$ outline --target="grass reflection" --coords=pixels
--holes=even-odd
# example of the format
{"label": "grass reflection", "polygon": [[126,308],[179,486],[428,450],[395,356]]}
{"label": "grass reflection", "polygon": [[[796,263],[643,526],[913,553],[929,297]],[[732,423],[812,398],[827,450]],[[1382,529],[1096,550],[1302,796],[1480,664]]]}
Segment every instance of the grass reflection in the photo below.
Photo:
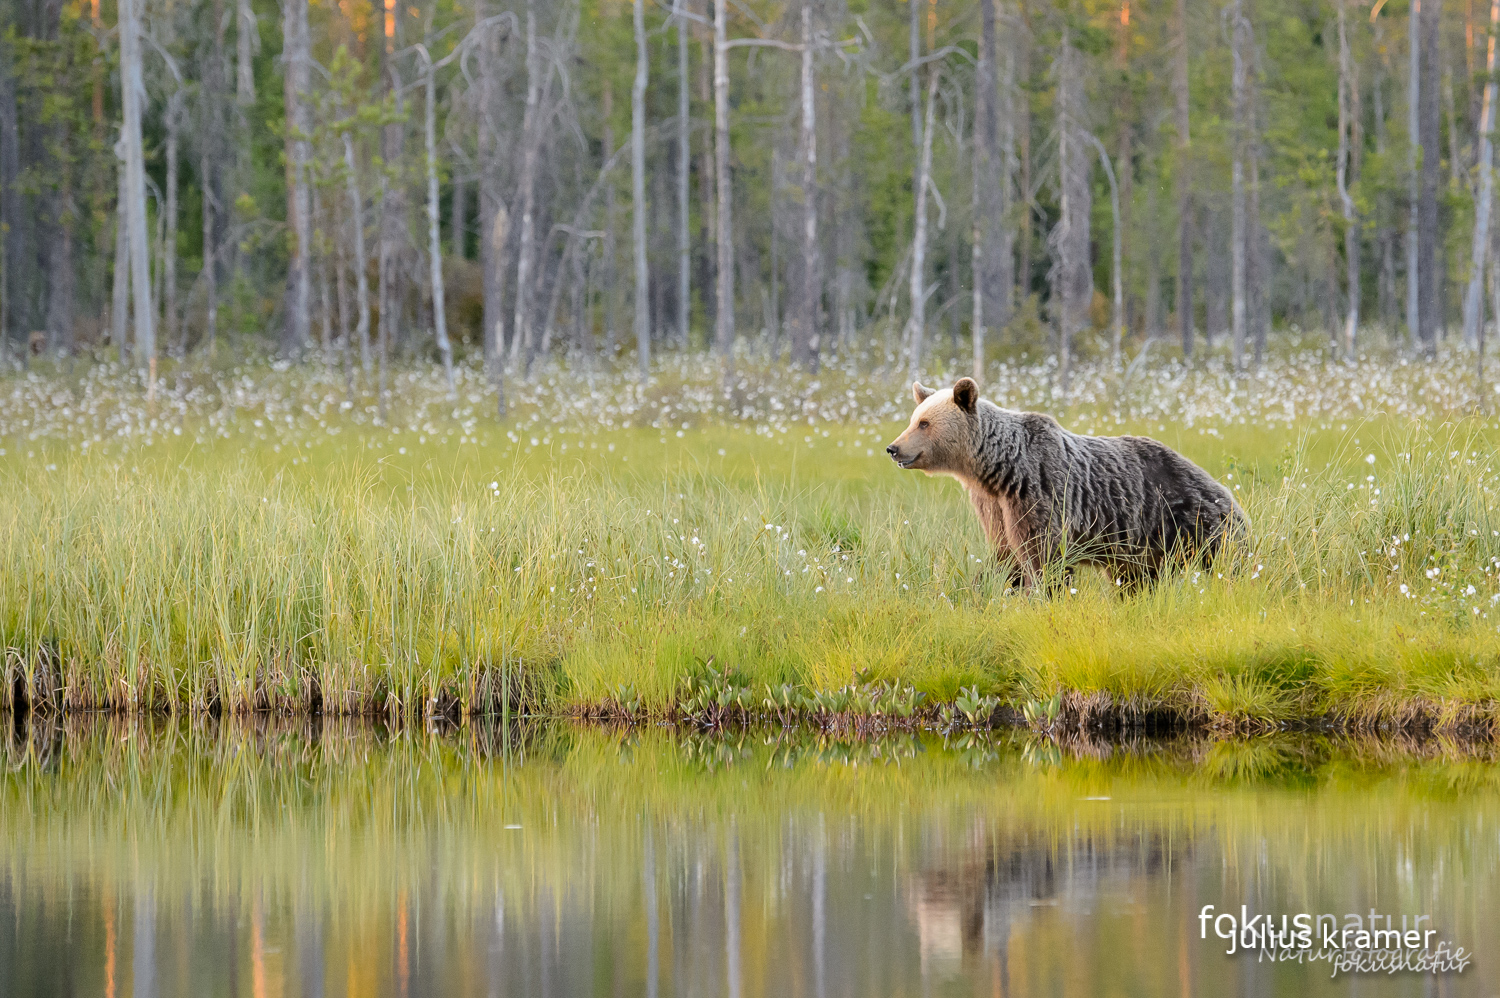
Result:
{"label": "grass reflection", "polygon": [[[0,794],[0,923],[0,968],[23,992],[144,994],[142,980],[158,993],[357,994],[644,991],[648,976],[685,994],[720,994],[733,973],[744,994],[917,993],[942,980],[967,993],[1004,981],[1016,995],[1068,981],[1071,993],[1251,990],[1302,993],[1326,977],[1326,969],[1245,968],[1196,938],[1196,906],[1251,904],[1265,910],[1430,913],[1451,937],[1472,947],[1483,939],[1500,884],[1500,768],[1470,745],[1308,737],[1118,742],[1043,739],[1017,732],[942,736],[907,733],[872,739],[776,729],[709,734],[658,727],[467,725],[426,731],[338,721],[290,723],[110,718],[21,725],[10,735]],[[1420,978],[1368,981],[1381,994],[1421,988]],[[1479,965],[1460,984],[1495,986],[1495,970]],[[66,988],[53,971],[70,966]]]}

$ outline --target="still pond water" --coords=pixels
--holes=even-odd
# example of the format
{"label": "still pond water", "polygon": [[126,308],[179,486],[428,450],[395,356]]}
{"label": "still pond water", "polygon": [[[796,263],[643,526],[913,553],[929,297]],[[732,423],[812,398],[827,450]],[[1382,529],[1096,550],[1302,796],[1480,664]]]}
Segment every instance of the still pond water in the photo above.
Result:
{"label": "still pond water", "polygon": [[[981,743],[925,735],[847,741],[765,732],[710,737],[659,728],[631,732],[576,726],[396,733],[364,726],[91,722],[23,725],[10,735],[0,800],[0,996],[200,996],[656,995],[667,996],[1025,995],[1497,995],[1500,987],[1500,766],[1453,745],[1282,739],[1054,745],[1007,733]],[[1199,913],[1211,903],[1215,914],[1360,914],[1416,924],[1474,955],[1463,972],[1337,975],[1328,961],[1273,962],[1227,949]]]}

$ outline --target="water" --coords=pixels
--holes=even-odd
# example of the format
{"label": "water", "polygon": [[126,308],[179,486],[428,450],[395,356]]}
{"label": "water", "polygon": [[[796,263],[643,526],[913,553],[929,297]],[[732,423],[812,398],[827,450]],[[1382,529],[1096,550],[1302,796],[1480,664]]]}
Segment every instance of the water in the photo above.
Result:
{"label": "water", "polygon": [[[721,737],[555,725],[508,732],[481,726],[399,734],[364,726],[70,722],[60,727],[31,722],[14,732],[0,794],[0,996],[663,995],[1493,995],[1500,986],[1495,926],[1500,890],[1500,770],[1466,747],[1294,739],[1053,745],[1005,733],[988,742],[927,735],[841,741],[766,732]],[[1215,914],[1370,913],[1405,918],[1478,955],[1462,972],[1332,975],[1329,962],[1271,963],[1200,937],[1200,911],[1211,903]]]}

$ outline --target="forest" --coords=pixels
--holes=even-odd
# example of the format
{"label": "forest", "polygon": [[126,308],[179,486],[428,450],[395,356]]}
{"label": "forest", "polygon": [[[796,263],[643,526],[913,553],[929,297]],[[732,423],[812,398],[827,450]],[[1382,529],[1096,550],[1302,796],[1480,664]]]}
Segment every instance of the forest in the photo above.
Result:
{"label": "forest", "polygon": [[1078,360],[1125,361],[1150,347],[1184,360],[1220,348],[1238,371],[1260,363],[1271,329],[1322,336],[1332,357],[1381,346],[1432,357],[1443,340],[1480,346],[1496,294],[1491,151],[1497,14],[1474,0],[1234,0],[1222,6],[1175,0],[671,0],[383,0],[8,0],[0,9],[0,314],[7,365],[83,355],[120,360],[153,392],[159,363],[201,352],[325,361],[385,392],[388,363],[481,363],[491,382],[529,377],[540,357],[648,370],[663,352],[753,350],[812,369],[833,356],[870,368],[921,370],[935,358],[980,370],[989,355],[1053,358],[1063,391]]}

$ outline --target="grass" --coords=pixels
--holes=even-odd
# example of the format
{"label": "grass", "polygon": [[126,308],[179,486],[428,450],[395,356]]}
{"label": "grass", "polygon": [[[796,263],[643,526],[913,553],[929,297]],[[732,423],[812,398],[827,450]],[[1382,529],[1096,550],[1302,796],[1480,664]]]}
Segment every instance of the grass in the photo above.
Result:
{"label": "grass", "polygon": [[307,369],[179,370],[154,411],[109,367],[0,381],[0,708],[193,712],[382,713],[591,712],[629,701],[642,716],[673,716],[687,679],[721,676],[752,693],[751,714],[770,686],[815,693],[875,682],[916,687],[933,706],[983,694],[1014,710],[1060,693],[1070,723],[1154,715],[1242,730],[1313,721],[1487,731],[1500,713],[1500,532],[1495,422],[1467,415],[1463,367],[1319,366],[1293,356],[1246,387],[1218,371],[1157,370],[1128,384],[1085,370],[1069,407],[1030,393],[1045,369],[1000,368],[990,390],[999,401],[1051,410],[1079,432],[1148,432],[1178,447],[1236,489],[1256,529],[1251,561],[1181,575],[1142,595],[1122,599],[1109,580],[1085,572],[1058,598],[1007,590],[986,570],[983,538],[957,487],[895,470],[880,452],[909,409],[897,379],[832,369],[816,380],[745,367],[726,388],[713,370],[683,364],[649,383],[552,371],[533,385],[513,386],[511,420],[496,422],[482,381],[468,370],[456,401],[427,370],[402,375],[385,421],[367,398],[343,399],[340,376]]}

